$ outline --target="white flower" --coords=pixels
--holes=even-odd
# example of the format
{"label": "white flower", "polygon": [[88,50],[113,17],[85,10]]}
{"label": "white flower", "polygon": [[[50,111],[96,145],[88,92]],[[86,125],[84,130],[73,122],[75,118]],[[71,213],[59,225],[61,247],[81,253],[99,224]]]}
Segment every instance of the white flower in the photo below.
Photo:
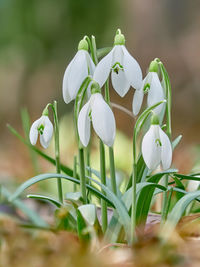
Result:
{"label": "white flower", "polygon": [[38,134],[40,134],[40,142],[43,147],[46,148],[48,147],[52,137],[53,133],[53,126],[51,122],[48,117],[49,116],[43,115],[40,118],[33,123],[30,130],[29,137],[31,144],[34,145],[36,144],[38,138]]}
{"label": "white flower", "polygon": [[83,40],[80,41],[78,51],[72,60],[67,67],[64,74],[62,89],[64,101],[68,104],[71,101],[75,99],[79,89],[81,86],[84,80],[86,79],[88,75],[93,75],[95,67],[95,66],[87,50],[88,50],[88,46],[87,41],[83,39]]}
{"label": "white flower", "polygon": [[148,168],[152,170],[156,169],[161,162],[163,169],[164,170],[168,169],[171,165],[172,159],[172,147],[170,141],[168,137],[158,124],[151,124],[150,128],[146,134],[145,135],[142,142],[142,154],[145,162]]}
{"label": "white flower", "polygon": [[[164,91],[163,89],[157,73],[155,72],[149,72],[143,81],[140,90],[136,90],[134,95],[133,100],[132,106],[133,114],[136,115],[139,113],[142,103],[144,95],[145,90],[146,91],[148,92],[147,101],[147,106],[149,107],[165,99]],[[164,104],[162,104],[157,107],[154,110],[155,113],[158,114],[160,113],[162,109]]]}
{"label": "white flower", "polygon": [[136,89],[141,89],[142,79],[142,72],[140,67],[137,61],[130,55],[125,46],[125,40],[123,34],[117,34],[115,38],[115,44],[113,48],[110,53],[103,58],[98,64],[95,69],[93,77],[95,81],[99,83],[100,87],[102,87],[108,78],[111,71],[111,78],[113,87],[122,98],[128,91],[131,85]]}
{"label": "white flower", "polygon": [[94,129],[96,133],[103,142],[105,144],[109,146],[112,146],[114,142],[116,130],[116,127],[114,115],[111,109],[107,103],[104,100],[101,94],[100,93],[96,93],[91,95],[91,97],[88,102],[84,105],[79,114],[78,119],[78,131],[80,139],[82,143],[85,147],[88,145],[90,138],[90,128],[91,120]]}

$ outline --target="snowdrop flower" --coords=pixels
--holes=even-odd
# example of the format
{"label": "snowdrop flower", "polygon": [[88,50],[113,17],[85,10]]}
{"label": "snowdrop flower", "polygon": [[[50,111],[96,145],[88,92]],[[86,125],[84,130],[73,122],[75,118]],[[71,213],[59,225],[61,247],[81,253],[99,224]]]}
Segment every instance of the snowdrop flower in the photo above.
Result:
{"label": "snowdrop flower", "polygon": [[[149,68],[149,72],[143,81],[140,90],[136,90],[135,94],[134,94],[132,106],[133,114],[136,115],[139,113],[142,103],[144,95],[144,93],[148,93],[147,100],[147,106],[149,107],[165,99],[164,91],[163,89],[157,73],[158,69],[158,64],[156,61],[152,61]],[[164,104],[162,104],[157,107],[154,110],[155,113],[158,114],[160,113],[162,109]]]}
{"label": "snowdrop flower", "polygon": [[88,44],[86,40],[82,39],[79,44],[78,49],[78,51],[72,60],[67,67],[64,74],[62,89],[64,101],[68,104],[71,101],[75,99],[79,89],[81,86],[83,82],[87,77],[89,75],[93,75],[95,66],[88,52]]}
{"label": "snowdrop flower", "polygon": [[29,138],[32,145],[35,145],[37,141],[38,137],[38,134],[40,134],[40,142],[43,147],[44,148],[46,149],[48,147],[52,137],[53,133],[53,126],[51,122],[48,117],[48,111],[46,108],[43,112],[42,116],[32,124],[29,135]]}
{"label": "snowdrop flower", "polygon": [[152,170],[156,169],[161,162],[162,166],[163,170],[164,170],[168,169],[171,165],[172,159],[172,148],[171,143],[168,137],[165,133],[160,127],[159,125],[159,121],[157,115],[153,115],[151,120],[151,124],[150,128],[146,134],[145,135],[142,142],[142,154],[145,162],[148,168]]}
{"label": "snowdrop flower", "polygon": [[99,62],[95,69],[93,77],[95,81],[99,83],[100,87],[102,87],[108,78],[111,71],[111,78],[113,87],[118,94],[122,97],[126,94],[131,86],[137,89],[141,89],[142,79],[142,72],[140,67],[137,61],[130,55],[125,46],[125,39],[123,35],[119,29],[115,37],[113,49]]}
{"label": "snowdrop flower", "polygon": [[114,142],[116,130],[116,127],[114,115],[111,109],[107,103],[104,100],[100,92],[100,88],[98,84],[97,83],[93,83],[91,87],[92,94],[91,97],[88,102],[84,105],[79,114],[78,119],[78,131],[81,142],[85,148],[88,144],[90,139],[90,126],[91,122],[96,133],[103,142],[105,144],[108,146],[112,146]]}

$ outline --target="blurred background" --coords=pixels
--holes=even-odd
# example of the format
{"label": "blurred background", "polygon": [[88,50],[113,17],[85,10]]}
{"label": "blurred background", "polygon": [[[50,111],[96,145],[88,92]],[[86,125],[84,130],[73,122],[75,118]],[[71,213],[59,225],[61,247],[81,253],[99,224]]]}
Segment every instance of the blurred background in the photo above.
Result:
{"label": "blurred background", "polygon": [[[66,105],[62,98],[62,81],[65,68],[77,51],[78,42],[85,35],[95,34],[98,48],[112,46],[115,33],[117,28],[121,28],[126,38],[126,47],[140,63],[144,76],[151,60],[158,56],[163,62],[169,73],[172,85],[173,106],[172,110],[173,138],[182,133],[183,138],[174,155],[174,165],[182,172],[189,172],[194,165],[198,163],[200,135],[199,136],[200,124],[200,90],[199,86],[200,80],[200,36],[199,32],[200,26],[200,1],[196,0],[191,1],[183,0],[123,0],[42,0],[0,0],[0,135],[0,164],[1,180],[14,176],[20,181],[29,177],[34,173],[27,148],[9,133],[5,123],[9,123],[23,134],[20,113],[22,106],[27,108],[32,121],[38,118],[46,104],[56,99],[58,103],[61,126],[62,154],[62,161],[72,167],[73,154],[76,153],[76,145],[74,141],[73,125],[71,113],[73,105]],[[121,169],[130,168],[131,158],[130,139],[131,139],[134,120],[120,111],[114,110],[119,131],[115,147],[117,166]],[[132,90],[122,99],[112,91],[111,96],[113,102],[120,104],[131,110],[132,99],[134,90]],[[40,172],[49,168],[44,161]],[[46,152],[53,155],[53,150],[51,146]],[[127,157],[118,158],[119,153],[123,153]]]}

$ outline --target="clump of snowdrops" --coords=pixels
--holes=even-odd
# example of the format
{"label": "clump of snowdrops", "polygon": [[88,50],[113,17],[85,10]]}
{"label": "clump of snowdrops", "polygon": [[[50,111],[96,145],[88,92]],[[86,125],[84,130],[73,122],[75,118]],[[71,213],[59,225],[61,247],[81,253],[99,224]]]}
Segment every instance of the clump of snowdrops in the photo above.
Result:
{"label": "clump of snowdrops", "polygon": [[[162,207],[160,212],[161,218],[159,235],[162,240],[167,240],[187,208],[187,213],[192,210],[192,202],[199,199],[200,191],[196,190],[191,192],[186,192],[186,184],[182,180],[194,180],[199,181],[198,174],[183,175],[178,173],[178,170],[171,168],[173,151],[180,141],[181,136],[172,139],[171,118],[171,95],[172,91],[169,77],[165,67],[161,60],[156,58],[150,62],[147,73],[144,78],[138,61],[128,51],[125,44],[125,36],[117,29],[113,47],[109,47],[97,49],[94,35],[90,38],[86,35],[79,43],[77,52],[65,70],[62,87],[63,98],[66,104],[74,101],[74,117],[78,151],[74,158],[74,165],[73,169],[60,163],[59,127],[56,101],[47,104],[42,113],[41,117],[32,124],[29,135],[30,143],[22,137],[9,125],[10,130],[16,135],[31,149],[56,166],[56,172],[41,174],[29,179],[17,188],[13,194],[3,191],[12,203],[16,202],[24,190],[36,183],[46,180],[50,183],[53,178],[57,180],[58,199],[54,199],[45,195],[28,195],[28,197],[47,201],[56,207],[56,223],[53,227],[57,229],[63,229],[76,232],[81,240],[87,242],[91,239],[101,237],[107,242],[126,242],[130,244],[137,242],[137,227],[142,225],[144,230],[147,218],[157,197],[161,194]],[[132,112],[136,119],[133,129],[132,148],[132,171],[129,179],[123,188],[117,187],[114,146],[116,131],[116,124],[110,101],[110,92],[114,89],[120,97],[124,97],[129,90],[134,90],[132,105]],[[92,141],[91,134],[93,130],[99,138],[100,170],[93,169],[90,163],[90,146]],[[24,209],[33,225],[48,228],[52,227],[32,211]],[[41,145],[44,149],[48,147],[54,134],[55,145],[55,160],[35,146],[39,136]],[[75,184],[73,192],[67,194],[63,191],[62,182],[63,178]],[[105,153],[105,145],[109,150],[109,171],[106,166]],[[145,109],[141,110],[143,99],[147,94],[147,104],[143,105]],[[54,123],[49,118],[49,111],[53,113]],[[110,88],[110,79],[113,88]],[[100,210],[101,216],[97,216]]]}

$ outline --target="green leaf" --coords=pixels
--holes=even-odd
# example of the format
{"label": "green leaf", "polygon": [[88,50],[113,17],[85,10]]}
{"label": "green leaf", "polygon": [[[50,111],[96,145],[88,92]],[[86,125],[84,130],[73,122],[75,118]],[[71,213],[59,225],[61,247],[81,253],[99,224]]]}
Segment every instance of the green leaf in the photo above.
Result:
{"label": "green leaf", "polygon": [[[31,149],[46,160],[54,165],[56,165],[56,163],[55,159],[49,156],[43,152],[43,151],[32,145],[16,131],[12,126],[8,125],[7,126],[8,128],[13,135],[14,135],[22,142]],[[61,170],[66,174],[70,176],[73,176],[73,170],[62,164],[61,165]]]}
{"label": "green leaf", "polygon": [[[119,197],[121,195],[120,186],[121,185],[123,181],[122,177],[120,177],[119,175],[117,176],[116,177],[117,193]],[[95,175],[99,180],[100,182],[101,178],[100,172],[90,167],[87,167],[87,169],[91,171],[91,173]],[[111,179],[108,177],[106,177],[106,186],[112,191]]]}
{"label": "green leaf", "polygon": [[119,216],[119,219],[124,228],[126,235],[126,239],[129,240],[130,236],[130,217],[126,208],[123,202],[110,190],[104,185],[90,177],[87,176],[88,180],[89,179],[101,187],[105,192],[108,198],[114,205]]}
{"label": "green leaf", "polygon": [[60,208],[55,211],[56,227],[56,229],[61,230],[73,231],[76,229],[77,225],[76,216],[76,211],[72,204],[65,203],[65,204],[60,207]]}
{"label": "green leaf", "polygon": [[27,198],[30,198],[44,201],[49,202],[59,208],[62,206],[62,203],[54,199],[47,196],[40,195],[34,194],[29,194],[28,193]]}
{"label": "green leaf", "polygon": [[[28,207],[27,207],[25,203],[18,199],[14,199],[12,203],[15,207],[21,210],[34,224],[39,227],[48,227],[48,225],[36,212],[32,210]],[[12,194],[5,188],[5,187],[1,186],[1,195],[5,197],[8,201]]]}
{"label": "green leaf", "polygon": [[148,182],[153,182],[158,183],[161,178],[166,174],[168,175],[170,174],[174,174],[179,170],[175,169],[169,169],[169,170],[161,172],[160,172],[149,177],[147,179]]}
{"label": "green leaf", "polygon": [[180,199],[176,204],[170,213],[169,213],[167,221],[161,229],[161,233],[160,234],[162,238],[167,239],[170,237],[177,224],[182,216],[188,205],[194,200],[198,197],[200,196],[200,190],[197,191],[189,193]]}
{"label": "green leaf", "polygon": [[77,208],[76,212],[77,210],[77,232],[80,239],[86,242],[88,242],[90,240],[90,236],[89,233],[84,231],[87,227],[87,225],[80,211]]}
{"label": "green leaf", "polygon": [[[112,218],[111,219],[110,223],[105,235],[105,238],[111,242],[116,242],[121,240],[118,240],[120,232],[122,227],[121,222],[120,222],[116,213],[114,213]],[[147,193],[152,188],[158,188],[163,191],[167,189],[163,186],[158,184],[146,182],[141,182],[136,185],[136,196],[137,194],[136,203],[137,208],[136,215],[139,216],[143,216],[144,219],[144,211],[140,214],[139,212],[140,208],[143,208],[139,205],[143,205],[141,202],[143,201],[140,199],[140,192],[145,189],[147,189]],[[124,194],[122,198],[122,200],[128,211],[129,210],[130,210],[132,203],[132,188],[129,188]],[[148,214],[148,209],[146,208],[145,212],[147,212]],[[139,221],[140,217],[137,218],[137,221]],[[142,195],[141,195],[141,198],[144,196]],[[146,196],[143,197],[146,198]],[[151,202],[150,199],[149,202]]]}
{"label": "green leaf", "polygon": [[178,174],[179,173],[173,175],[181,179],[182,180],[191,180],[200,181],[200,177],[196,177],[192,175],[186,175]]}
{"label": "green leaf", "polygon": [[101,48],[97,50],[97,58],[99,59],[105,56],[111,51],[113,47],[104,47],[106,48]]}
{"label": "green leaf", "polygon": [[[36,183],[42,181],[49,179],[61,178],[64,179],[68,180],[77,184],[80,184],[80,180],[74,178],[63,174],[49,173],[45,174],[42,174],[29,179],[19,186],[15,192],[10,198],[10,201],[14,201],[24,190]],[[101,198],[108,202],[109,205],[113,206],[113,204],[106,196],[96,189],[94,188],[90,185],[86,184],[86,187],[95,195],[99,198]]]}
{"label": "green leaf", "polygon": [[172,143],[172,149],[174,150],[181,140],[182,139],[182,135],[179,135],[179,136],[175,138],[175,139]]}
{"label": "green leaf", "polygon": [[144,187],[140,190],[140,192],[137,197],[136,204],[136,221],[137,225],[145,224],[148,215],[152,200],[154,191],[155,191],[155,188],[158,188],[162,190],[162,191],[166,191],[166,189],[164,186],[160,187],[161,185],[152,183],[151,185],[148,185]]}

